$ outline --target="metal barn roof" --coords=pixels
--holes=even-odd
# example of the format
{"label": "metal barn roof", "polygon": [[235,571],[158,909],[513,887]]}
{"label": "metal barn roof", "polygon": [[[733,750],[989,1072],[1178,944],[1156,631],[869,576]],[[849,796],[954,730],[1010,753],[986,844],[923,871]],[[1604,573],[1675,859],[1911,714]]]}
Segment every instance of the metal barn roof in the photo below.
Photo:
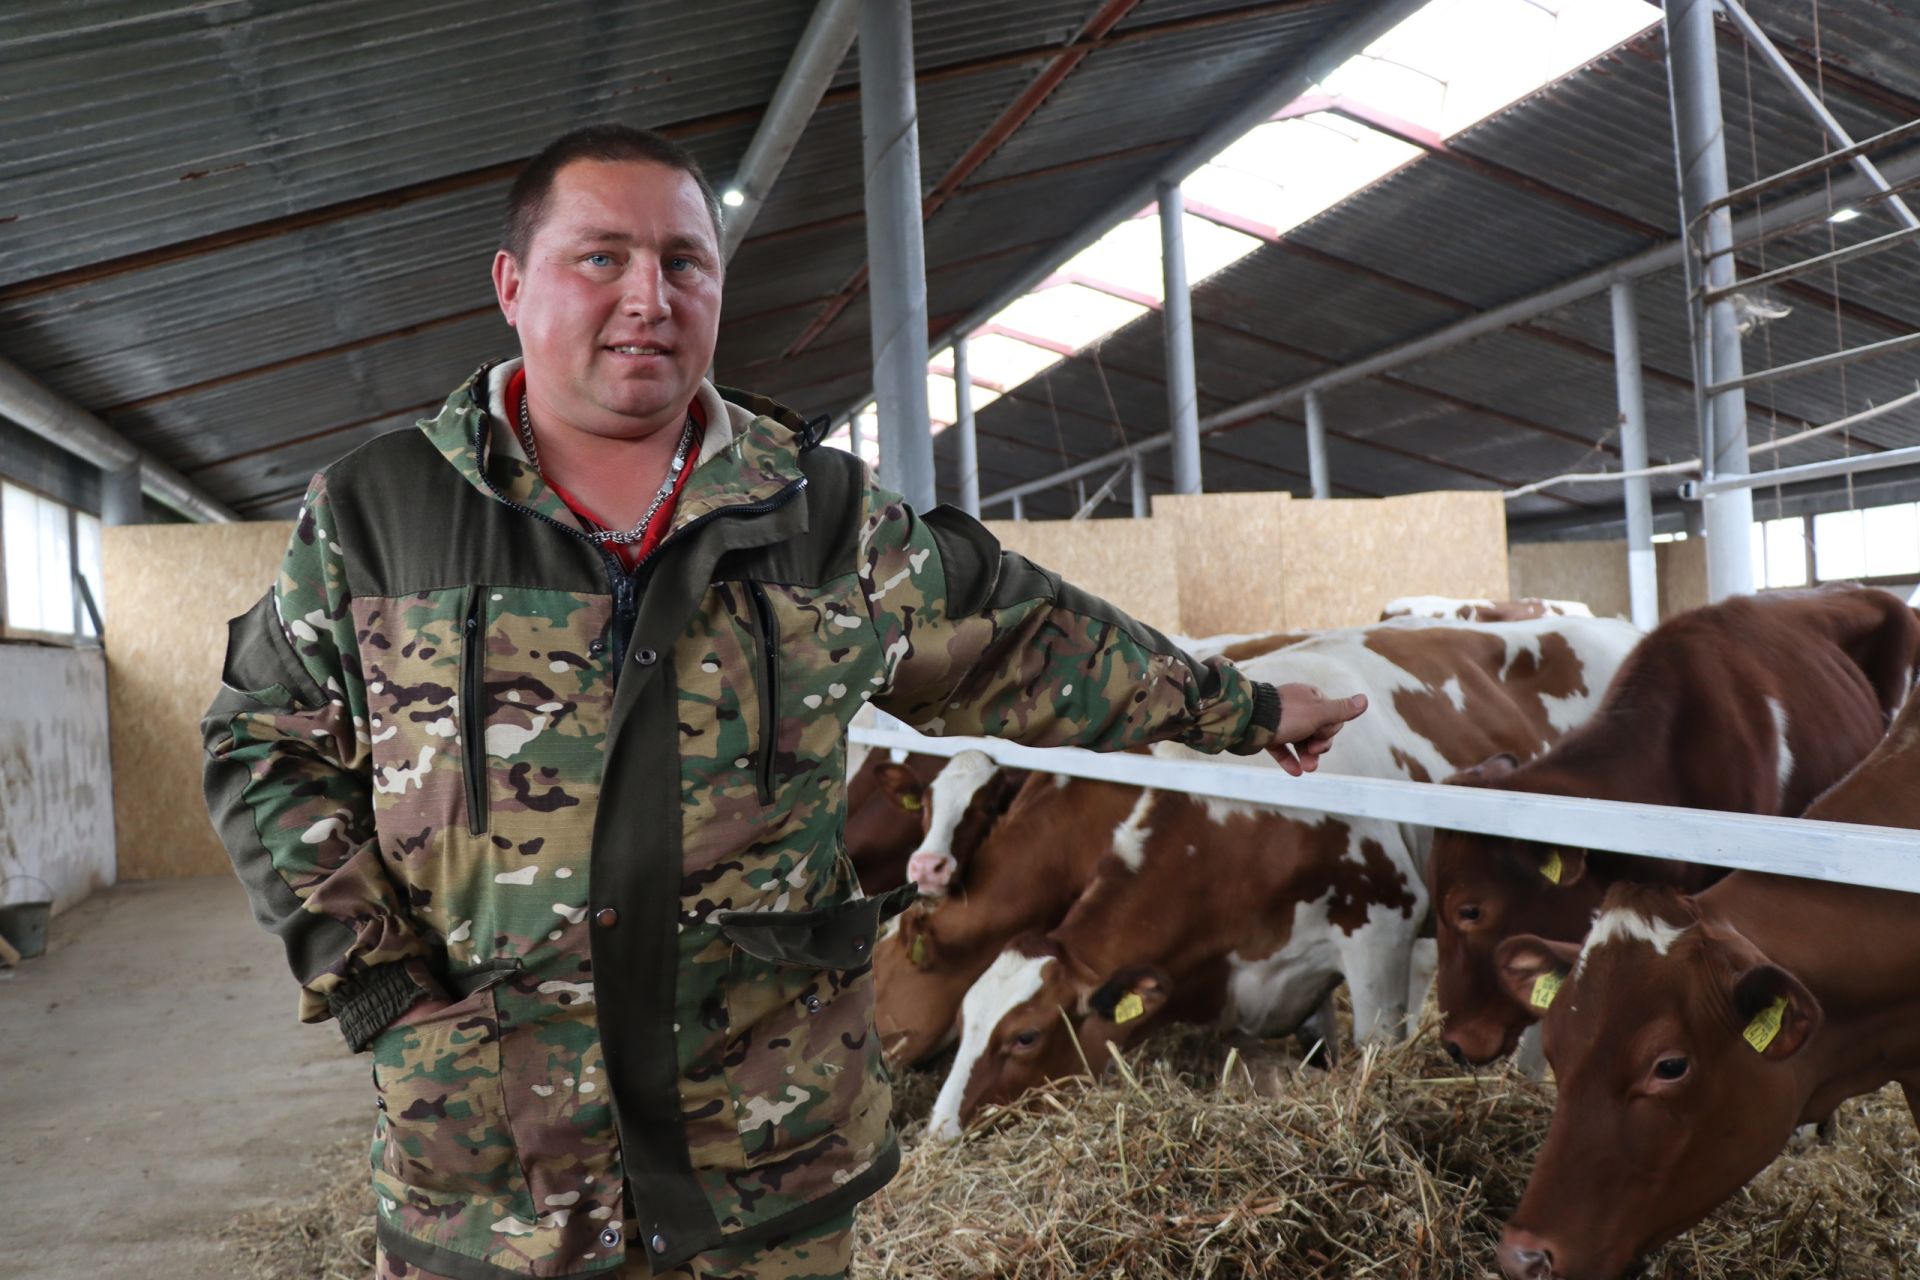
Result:
{"label": "metal barn roof", "polygon": [[[480,361],[513,349],[486,276],[506,187],[521,162],[566,128],[608,117],[657,127],[682,140],[722,184],[738,164],[812,9],[811,0],[629,5],[253,1],[249,4],[42,0],[0,27],[0,353],[251,519],[290,514],[310,473],[361,442],[425,414]],[[1443,143],[1195,287],[1193,303],[1202,416],[1672,239],[1678,219],[1661,39],[1657,28]],[[1377,6],[1359,0],[1137,0],[1105,36],[1082,38],[1096,0],[919,2],[914,9],[923,189],[941,193],[926,226],[929,314],[936,334],[991,298],[1173,156]],[[1326,395],[1332,477],[1342,495],[1511,486],[1579,466],[1616,465],[1608,303],[1604,295]],[[816,413],[846,410],[870,388],[858,84],[849,56],[730,267],[717,375]],[[1150,313],[979,412],[982,491],[1031,480],[1166,428],[1159,316]],[[1749,368],[1813,355],[1920,327],[1920,257],[1909,247],[1775,289],[1794,313],[1747,340]],[[1820,6],[1820,71],[1830,107],[1860,137],[1920,115],[1920,64],[1913,25],[1878,6],[1830,2]],[[1730,31],[1723,31],[1721,70],[1734,183],[1820,154],[1813,122]],[[1642,282],[1640,306],[1655,461],[1694,455],[1689,354],[1677,271]],[[1826,421],[1914,386],[1920,354],[1757,388],[1749,395],[1754,437]],[[1204,441],[1208,489],[1306,488],[1304,428],[1291,408],[1229,426]],[[1510,504],[1515,520],[1612,516],[1617,491],[1567,485]],[[1811,79],[1816,35],[1805,0],[1757,0],[1749,7]],[[1773,263],[1885,229],[1872,217],[1768,244]],[[1920,417],[1890,415],[1853,432],[1854,449],[1920,442]],[[1085,54],[1035,110],[1016,120],[1009,109],[1063,53]],[[1064,515],[1077,504],[1070,486],[1028,499],[1029,515]],[[16,465],[42,443],[0,422],[0,447]],[[1784,451],[1782,464],[1831,457],[1848,445],[1831,438]],[[942,497],[955,496],[953,437],[935,440]],[[1150,486],[1165,491],[1167,456],[1148,455]]]}

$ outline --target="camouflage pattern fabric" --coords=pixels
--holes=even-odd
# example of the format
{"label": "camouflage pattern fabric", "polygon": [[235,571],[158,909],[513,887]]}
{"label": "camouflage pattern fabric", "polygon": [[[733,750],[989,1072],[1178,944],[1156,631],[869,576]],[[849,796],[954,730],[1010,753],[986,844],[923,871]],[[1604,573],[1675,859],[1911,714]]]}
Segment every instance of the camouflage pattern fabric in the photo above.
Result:
{"label": "camouflage pattern fabric", "polygon": [[[740,395],[732,439],[690,477],[666,540],[631,576],[585,542],[566,507],[526,463],[491,453],[484,369],[433,419],[365,446],[313,481],[275,589],[232,627],[223,689],[205,721],[208,803],[263,923],[286,941],[305,1022],[337,1017],[354,1048],[370,1047],[380,1107],[372,1161],[383,1247],[465,1279],[602,1274],[646,1242],[655,1267],[811,1227],[880,1187],[898,1164],[887,1079],[871,1020],[879,902],[862,898],[842,846],[846,724],[867,700],[927,730],[1115,750],[1170,737],[1207,751],[1260,749],[1279,720],[1277,698],[1223,662],[1197,663],[1156,633],[1001,548],[980,524],[946,507],[920,516],[838,451],[806,448],[797,416]],[[424,986],[450,990],[456,1003],[415,1024],[391,1025]],[[638,1238],[615,1232],[625,1193],[649,1216]]]}
{"label": "camouflage pattern fabric", "polygon": [[[848,1273],[854,1246],[853,1214],[849,1213],[764,1248],[718,1249],[664,1272],[653,1272],[644,1260],[637,1259],[603,1274],[618,1280],[644,1280],[656,1276],[664,1280],[842,1280]],[[455,1280],[412,1265],[381,1250],[377,1254],[374,1280]]]}

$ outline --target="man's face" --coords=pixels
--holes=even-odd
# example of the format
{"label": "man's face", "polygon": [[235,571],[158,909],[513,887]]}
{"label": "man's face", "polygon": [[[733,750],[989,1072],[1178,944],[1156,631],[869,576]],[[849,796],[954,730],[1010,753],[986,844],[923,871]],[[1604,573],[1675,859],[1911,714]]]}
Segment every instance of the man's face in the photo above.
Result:
{"label": "man's face", "polygon": [[520,338],[535,421],[556,422],[602,437],[639,438],[678,424],[710,364],[716,342],[722,290],[722,266],[713,222],[694,179],[684,172],[657,163],[585,161],[569,162],[555,176],[544,215],[521,262],[503,250],[496,257],[493,273],[501,308]]}

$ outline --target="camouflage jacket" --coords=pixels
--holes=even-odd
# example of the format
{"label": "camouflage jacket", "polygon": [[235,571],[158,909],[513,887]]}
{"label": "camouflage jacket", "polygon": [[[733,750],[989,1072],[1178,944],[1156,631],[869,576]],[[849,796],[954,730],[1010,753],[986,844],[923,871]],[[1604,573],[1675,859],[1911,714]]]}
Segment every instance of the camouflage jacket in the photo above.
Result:
{"label": "camouflage jacket", "polygon": [[[1278,727],[1278,694],[1222,663],[1198,664],[1160,635],[1000,547],[981,525],[948,507],[918,515],[843,452],[814,446],[801,420],[769,401],[702,388],[719,416],[662,543],[632,574],[590,541],[540,475],[496,440],[486,368],[417,429],[381,436],[313,480],[275,588],[231,626],[222,690],[205,720],[208,804],[263,924],[281,936],[302,989],[302,1020],[337,1017],[354,1049],[371,1046],[378,1107],[373,1162],[380,1242],[399,1258],[460,1278],[595,1275],[641,1249],[657,1271],[719,1244],[750,1244],[839,1214],[884,1184],[898,1164],[887,1079],[872,1024],[871,952],[882,904],[862,897],[841,849],[846,724],[865,700],[925,729],[1112,750],[1172,737],[1204,750],[1257,751]],[[424,966],[458,1001],[422,1022],[388,1025],[414,998]]]}

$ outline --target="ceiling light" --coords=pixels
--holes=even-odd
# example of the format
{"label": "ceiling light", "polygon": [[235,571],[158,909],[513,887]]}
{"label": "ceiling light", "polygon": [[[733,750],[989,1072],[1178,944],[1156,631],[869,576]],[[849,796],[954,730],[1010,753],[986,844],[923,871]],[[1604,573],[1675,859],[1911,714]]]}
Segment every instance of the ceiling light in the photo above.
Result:
{"label": "ceiling light", "polygon": [[1841,209],[1831,215],[1827,220],[1832,223],[1844,223],[1858,218],[1863,215],[1859,209],[1850,207]]}
{"label": "ceiling light", "polygon": [[722,203],[728,207],[738,207],[744,204],[745,198],[743,194],[736,189],[728,188],[721,196]]}

